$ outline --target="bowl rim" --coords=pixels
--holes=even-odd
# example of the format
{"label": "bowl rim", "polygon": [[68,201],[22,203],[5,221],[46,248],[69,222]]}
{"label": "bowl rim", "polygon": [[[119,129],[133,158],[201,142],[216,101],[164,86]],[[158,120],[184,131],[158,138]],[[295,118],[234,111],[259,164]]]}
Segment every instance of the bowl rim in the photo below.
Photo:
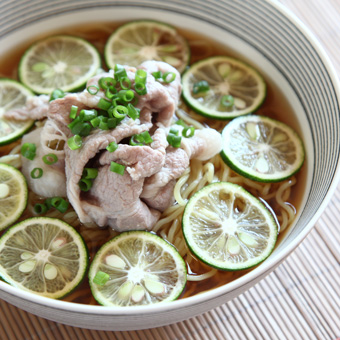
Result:
{"label": "bowl rim", "polygon": [[[199,305],[208,300],[215,299],[222,297],[227,293],[239,290],[244,286],[248,285],[257,278],[263,279],[267,275],[287,257],[304,239],[315,226],[315,224],[333,196],[340,179],[340,161],[338,161],[331,184],[321,204],[314,215],[304,229],[280,252],[280,256],[274,257],[271,256],[260,265],[241,277],[221,286],[187,298],[152,305],[140,306],[135,306],[127,308],[95,305],[89,305],[52,299],[23,290],[0,281],[0,289],[12,296],[43,306],[61,310],[83,314],[110,315],[119,315],[123,316],[130,315],[154,314],[166,311],[171,311],[185,307]],[[299,29],[312,45],[323,63],[333,84],[337,99],[340,100],[340,82],[336,75],[336,71],[331,61],[320,42],[306,25],[289,9],[282,4],[277,0],[265,0],[266,3],[273,6]]]}

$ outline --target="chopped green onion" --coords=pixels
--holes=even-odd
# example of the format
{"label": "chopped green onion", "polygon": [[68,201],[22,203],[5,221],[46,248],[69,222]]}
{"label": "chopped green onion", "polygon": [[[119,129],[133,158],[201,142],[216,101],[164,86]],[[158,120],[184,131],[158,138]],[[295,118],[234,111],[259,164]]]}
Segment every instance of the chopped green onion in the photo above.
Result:
{"label": "chopped green onion", "polygon": [[142,83],[135,83],[135,90],[137,94],[141,95],[145,95],[147,92],[146,85]]}
{"label": "chopped green onion", "polygon": [[134,120],[138,118],[139,118],[140,114],[140,109],[139,109],[135,107],[130,103],[127,105],[128,111],[128,116]]}
{"label": "chopped green onion", "polygon": [[137,135],[136,136],[136,140],[145,144],[149,144],[153,142],[153,140],[150,135],[148,131],[145,131]]}
{"label": "chopped green onion", "polygon": [[182,136],[178,136],[171,133],[169,133],[167,137],[167,140],[170,145],[175,148],[179,148],[181,144],[181,142]]}
{"label": "chopped green onion", "polygon": [[43,162],[48,165],[51,165],[57,162],[58,161],[58,157],[54,154],[50,153],[45,155],[42,157]]}
{"label": "chopped green onion", "polygon": [[128,77],[124,77],[119,80],[120,86],[123,90],[129,90],[131,87],[131,81]]}
{"label": "chopped green onion", "polygon": [[125,69],[122,65],[118,64],[116,64],[115,67],[114,72],[114,76],[116,81],[120,81],[122,79],[127,77],[127,74]]}
{"label": "chopped green onion", "polygon": [[115,98],[117,93],[117,89],[115,88],[108,88],[105,92],[105,96],[109,99],[111,100]]}
{"label": "chopped green onion", "polygon": [[131,90],[122,90],[118,92],[118,97],[121,101],[126,102],[131,102],[129,101],[133,100],[134,96],[134,92]]}
{"label": "chopped green onion", "polygon": [[87,179],[83,178],[78,182],[79,187],[81,191],[86,192],[90,190],[93,184],[92,180],[91,179]]}
{"label": "chopped green onion", "polygon": [[224,107],[228,107],[229,108],[233,106],[234,104],[234,97],[231,95],[224,95],[221,99],[221,100],[220,104]]}
{"label": "chopped green onion", "polygon": [[110,165],[110,171],[114,172],[120,175],[123,175],[125,170],[125,166],[118,163],[112,161]]}
{"label": "chopped green onion", "polygon": [[64,213],[67,211],[69,204],[67,201],[60,197],[54,197],[51,199],[51,203],[52,207],[56,208],[59,212]]}
{"label": "chopped green onion", "polygon": [[117,143],[113,141],[114,142],[112,142],[106,147],[106,151],[107,150],[110,152],[114,152],[116,149],[117,151],[118,145]]}
{"label": "chopped green onion", "polygon": [[81,120],[79,116],[77,116],[71,123],[67,125],[70,130],[72,130],[77,123],[81,122]]}
{"label": "chopped green onion", "polygon": [[177,136],[179,135],[179,129],[176,127],[174,126],[173,125],[170,129],[169,133]]}
{"label": "chopped green onion", "polygon": [[162,72],[160,71],[156,71],[158,72],[153,72],[152,75],[153,75],[155,79],[161,79],[162,77]]}
{"label": "chopped green onion", "polygon": [[173,72],[167,72],[163,74],[162,77],[163,81],[166,83],[170,83],[174,81],[176,77],[176,74]]}
{"label": "chopped green onion", "polygon": [[101,286],[105,285],[106,283],[110,278],[109,274],[106,273],[101,271],[98,271],[93,279],[93,283],[97,284]]}
{"label": "chopped green onion", "polygon": [[78,123],[74,125],[71,130],[72,134],[82,136],[82,137],[87,136],[90,134],[91,130],[91,126],[89,123],[85,122],[76,122]]}
{"label": "chopped green onion", "polygon": [[36,154],[36,145],[32,143],[24,143],[21,148],[21,155],[26,158],[30,160],[33,160],[35,158]]}
{"label": "chopped green onion", "polygon": [[100,88],[96,85],[91,85],[87,87],[87,91],[92,95],[94,95],[98,93],[99,89]]}
{"label": "chopped green onion", "polygon": [[78,107],[74,105],[72,105],[71,108],[69,117],[72,119],[75,119],[77,115]]}
{"label": "chopped green onion", "polygon": [[130,138],[129,145],[134,146],[142,146],[145,145],[141,142],[135,141],[135,139],[137,135],[134,135]]}
{"label": "chopped green onion", "polygon": [[193,137],[195,132],[195,128],[192,126],[188,127],[185,127],[182,131],[182,136],[186,138],[188,138]]}
{"label": "chopped green onion", "polygon": [[202,80],[195,83],[194,82],[193,89],[193,94],[196,94],[209,91],[210,87],[208,82],[204,80]]}
{"label": "chopped green onion", "polygon": [[114,78],[110,77],[103,77],[99,79],[98,84],[101,89],[105,90],[109,89],[114,88],[116,84],[116,80]]}
{"label": "chopped green onion", "polygon": [[51,93],[50,97],[49,101],[50,101],[61,98],[65,97],[65,95],[66,95],[64,91],[60,89],[56,89]]}
{"label": "chopped green onion", "polygon": [[[108,121],[108,119],[104,120],[103,118],[100,122],[99,127],[99,129],[104,130],[109,130]],[[104,118],[106,118],[105,116]]]}
{"label": "chopped green onion", "polygon": [[98,169],[96,168],[84,168],[82,176],[83,179],[95,179],[98,175]]}
{"label": "chopped green onion", "polygon": [[120,118],[124,118],[128,113],[128,108],[122,105],[117,105],[119,106],[114,107],[112,111],[112,113],[114,117],[119,119]]}
{"label": "chopped green onion", "polygon": [[39,168],[34,168],[31,172],[31,174],[30,172],[32,178],[35,179],[41,178],[43,174],[43,169]]}
{"label": "chopped green onion", "polygon": [[90,121],[91,125],[95,128],[99,126],[101,119],[102,118],[99,118],[103,116],[99,116],[100,117],[97,117],[93,119]]}
{"label": "chopped green onion", "polygon": [[100,99],[97,105],[98,108],[106,111],[110,108],[111,104],[111,102],[103,98],[100,98]]}
{"label": "chopped green onion", "polygon": [[142,69],[138,69],[135,74],[135,83],[141,83],[146,84],[147,77],[147,73],[146,71]]}
{"label": "chopped green onion", "polygon": [[52,208],[52,198],[50,197],[51,198],[47,198],[44,203],[46,206],[48,210]]}
{"label": "chopped green onion", "polygon": [[82,138],[78,135],[74,135],[68,139],[67,143],[70,149],[73,150],[79,149],[82,145]]}
{"label": "chopped green onion", "polygon": [[33,210],[35,214],[40,214],[38,215],[46,213],[48,209],[46,205],[44,204],[43,204],[38,203],[34,205]]}
{"label": "chopped green onion", "polygon": [[86,110],[84,109],[80,111],[79,116],[81,121],[90,121],[96,117],[97,117],[97,111],[93,109],[94,110]]}
{"label": "chopped green onion", "polygon": [[178,125],[182,126],[183,128],[187,127],[187,124],[183,121],[185,120],[180,119],[176,121],[175,124]]}
{"label": "chopped green onion", "polygon": [[107,123],[109,129],[114,129],[118,124],[119,120],[116,118],[108,118]]}

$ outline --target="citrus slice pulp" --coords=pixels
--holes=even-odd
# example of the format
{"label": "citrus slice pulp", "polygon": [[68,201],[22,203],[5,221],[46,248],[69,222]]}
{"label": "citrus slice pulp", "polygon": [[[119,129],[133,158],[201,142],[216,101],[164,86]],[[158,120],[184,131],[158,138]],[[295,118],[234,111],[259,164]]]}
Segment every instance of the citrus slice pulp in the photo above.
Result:
{"label": "citrus slice pulp", "polygon": [[226,182],[218,182],[206,186],[193,195],[189,200],[184,211],[182,222],[183,233],[188,246],[194,255],[208,265],[217,269],[234,271],[250,268],[265,260],[273,250],[277,238],[278,228],[274,218],[262,202],[253,196],[240,186]]}
{"label": "citrus slice pulp", "polygon": [[[147,305],[167,301],[171,301],[179,297],[183,290],[187,279],[187,272],[185,262],[174,247],[158,236],[149,232],[143,231],[131,231],[122,233],[103,245],[94,258],[89,271],[89,280],[92,293],[95,298],[100,304],[108,306],[130,306]],[[100,277],[107,277],[103,281],[97,282]]]}
{"label": "citrus slice pulp", "polygon": [[33,120],[22,121],[10,120],[4,118],[4,113],[10,110],[18,108],[25,106],[26,100],[29,97],[33,96],[33,94],[29,89],[17,82],[13,80],[5,78],[1,78],[0,81],[0,146],[11,143],[19,138],[26,132],[31,128],[34,123]]}
{"label": "citrus slice pulp", "polygon": [[134,21],[121,26],[109,37],[105,47],[105,57],[108,67],[113,69],[116,64],[128,65],[136,67],[145,61],[150,60],[163,61],[173,66],[181,73],[189,63],[190,55],[190,50],[187,41],[171,26],[160,22],[148,20],[142,20],[140,21]]}
{"label": "citrus slice pulp", "polygon": [[59,35],[46,38],[35,43],[25,52],[20,61],[19,70],[19,75],[20,81],[35,92],[41,94],[49,94],[54,90],[58,88],[64,91],[73,91],[78,89],[85,85],[88,79],[92,77],[97,71],[101,64],[100,56],[96,48],[88,42],[78,37]]}
{"label": "citrus slice pulp", "polygon": [[21,215],[26,207],[27,203],[28,190],[26,180],[22,173],[13,166],[2,163],[0,163],[0,230],[2,230],[9,226],[17,220]]}
{"label": "citrus slice pulp", "polygon": [[[227,120],[253,112],[261,105],[266,95],[266,85],[261,75],[255,69],[241,61],[230,57],[222,56],[208,58],[197,62],[190,67],[183,75],[182,79],[183,89],[182,95],[185,102],[196,112],[207,117],[216,119]],[[205,86],[204,90],[194,89],[199,82],[204,82]]]}
{"label": "citrus slice pulp", "polygon": [[88,266],[88,252],[85,244],[79,233],[73,227],[62,221],[54,218],[42,217],[33,217],[25,220],[8,229],[0,239],[0,275],[5,281],[14,286],[46,297],[55,298],[61,298],[69,293],[78,286],[85,275],[86,270]]}
{"label": "citrus slice pulp", "polygon": [[223,130],[222,135],[223,147],[221,153],[223,160],[235,171],[245,177],[250,178],[256,181],[267,182],[276,182],[281,181],[290,177],[300,169],[304,161],[304,149],[303,144],[300,138],[292,128],[285,124],[276,120],[264,116],[250,115],[249,116],[239,117],[231,121]]}

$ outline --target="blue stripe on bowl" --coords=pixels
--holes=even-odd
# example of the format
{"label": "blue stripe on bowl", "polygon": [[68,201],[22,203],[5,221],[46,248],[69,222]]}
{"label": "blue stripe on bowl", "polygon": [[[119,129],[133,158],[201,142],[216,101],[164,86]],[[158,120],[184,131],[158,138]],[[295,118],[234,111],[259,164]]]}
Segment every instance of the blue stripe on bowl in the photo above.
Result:
{"label": "blue stripe on bowl", "polygon": [[[340,144],[339,137],[339,100],[327,67],[313,44],[296,25],[277,8],[268,1],[258,0],[245,0],[241,1],[227,0],[221,1],[217,0],[165,1],[147,0],[135,1],[131,0],[121,1],[95,1],[90,0],[64,1],[22,0],[19,5],[27,9],[24,14],[17,14],[18,1],[1,1],[0,10],[0,39],[6,35],[16,30],[21,29],[33,22],[64,13],[94,8],[127,7],[131,6],[169,11],[195,18],[225,30],[250,45],[262,54],[271,64],[275,66],[288,82],[298,97],[305,112],[313,140],[314,158],[315,164],[311,187],[306,204],[302,212],[302,216],[296,228],[312,219],[326,195],[334,178],[339,159]],[[166,21],[166,15],[162,19]]]}

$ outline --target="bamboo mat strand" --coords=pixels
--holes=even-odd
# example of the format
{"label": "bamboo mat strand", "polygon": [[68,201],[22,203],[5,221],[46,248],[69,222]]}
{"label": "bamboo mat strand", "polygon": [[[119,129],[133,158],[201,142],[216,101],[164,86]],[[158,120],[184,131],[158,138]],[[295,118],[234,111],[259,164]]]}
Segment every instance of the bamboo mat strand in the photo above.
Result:
{"label": "bamboo mat strand", "polygon": [[[137,331],[121,332],[110,332],[81,329],[57,323],[37,317],[0,300],[0,340],[78,340],[82,339],[93,340],[220,340],[286,340],[340,340],[340,189],[340,183],[330,203],[312,231],[297,249],[272,273],[259,283],[235,299],[199,316],[167,326]],[[280,2],[292,10],[314,33],[326,50],[337,71],[340,75],[340,0],[281,0]]]}

